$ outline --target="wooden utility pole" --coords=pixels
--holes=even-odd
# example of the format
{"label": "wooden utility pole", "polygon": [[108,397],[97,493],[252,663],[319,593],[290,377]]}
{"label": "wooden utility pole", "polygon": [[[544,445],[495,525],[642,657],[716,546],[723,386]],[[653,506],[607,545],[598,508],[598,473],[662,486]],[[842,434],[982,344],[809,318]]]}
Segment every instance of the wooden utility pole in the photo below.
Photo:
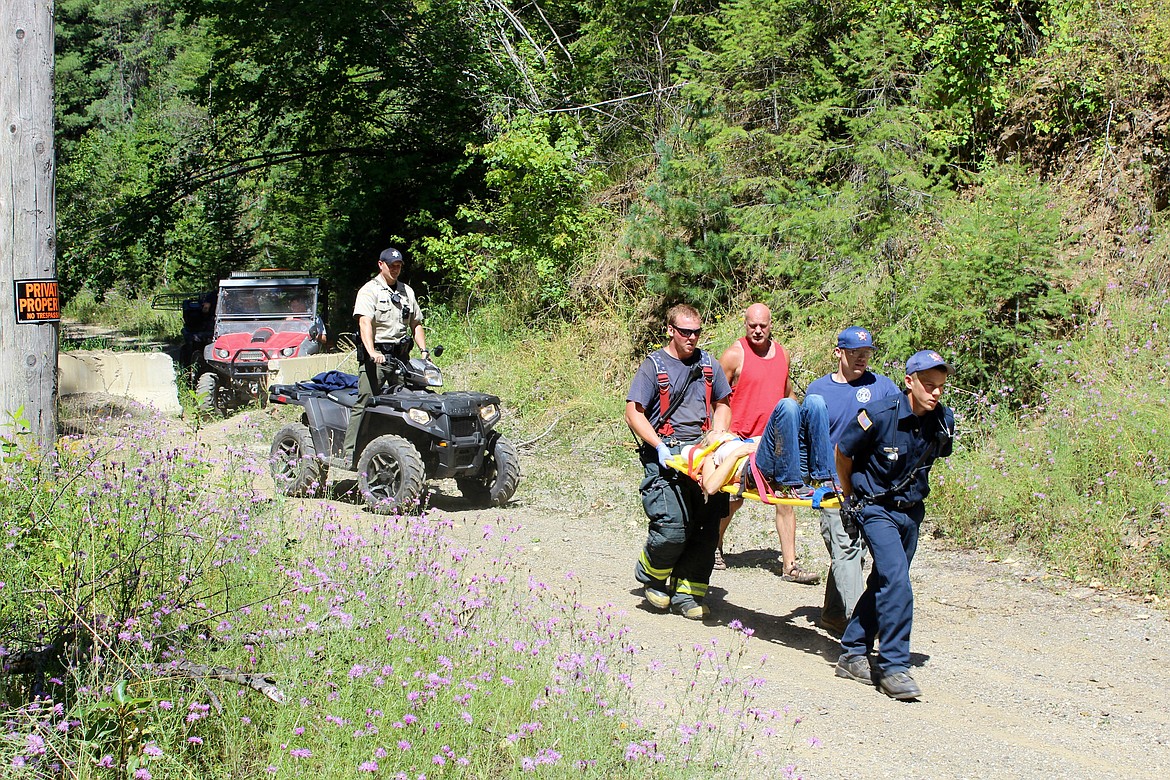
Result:
{"label": "wooden utility pole", "polygon": [[53,121],[53,59],[54,53],[53,0],[0,0],[0,444],[31,434],[34,446],[44,451],[54,447],[56,435],[57,366],[59,306],[56,261],[54,126]]}

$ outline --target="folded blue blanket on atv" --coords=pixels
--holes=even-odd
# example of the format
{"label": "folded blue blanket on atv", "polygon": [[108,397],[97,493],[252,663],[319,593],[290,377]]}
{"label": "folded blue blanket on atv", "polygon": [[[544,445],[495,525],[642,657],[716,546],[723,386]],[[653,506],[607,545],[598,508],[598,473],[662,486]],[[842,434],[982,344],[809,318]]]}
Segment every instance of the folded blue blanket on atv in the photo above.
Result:
{"label": "folded blue blanket on atv", "polygon": [[331,391],[347,389],[357,390],[358,384],[358,376],[337,370],[330,370],[316,375],[310,380],[296,383],[297,388],[326,391]]}

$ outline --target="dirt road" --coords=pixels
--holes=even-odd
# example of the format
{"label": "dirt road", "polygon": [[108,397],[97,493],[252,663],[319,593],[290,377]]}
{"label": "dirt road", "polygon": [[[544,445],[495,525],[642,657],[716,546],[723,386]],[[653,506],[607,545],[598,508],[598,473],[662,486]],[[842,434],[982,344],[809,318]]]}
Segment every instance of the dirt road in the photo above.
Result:
{"label": "dirt road", "polygon": [[[911,573],[916,597],[912,671],[925,693],[919,702],[897,702],[861,684],[833,676],[839,645],[816,625],[824,589],[783,582],[764,565],[777,555],[770,509],[755,503],[741,511],[728,533],[728,571],[715,572],[710,598],[714,619],[702,624],[645,610],[631,570],[644,536],[644,520],[636,493],[637,463],[569,475],[553,459],[522,454],[523,481],[514,503],[503,510],[471,510],[455,493],[453,484],[441,483],[434,510],[454,520],[457,532],[478,538],[477,525],[515,526],[533,577],[548,584],[564,582],[567,571],[579,575],[580,599],[588,606],[612,605],[623,614],[645,659],[676,659],[697,642],[731,644],[737,639],[728,625],[737,620],[755,631],[742,675],[763,679],[761,705],[789,710],[801,720],[794,738],[777,737],[775,746],[806,780],[1016,778],[1024,780],[1164,778],[1170,771],[1170,626],[1165,608],[1122,595],[1075,585],[1025,560],[989,561],[986,555],[955,550],[932,538],[929,516]],[[798,544],[804,567],[824,569],[828,563],[811,510],[798,510]],[[203,429],[205,441],[241,433],[239,417]],[[248,434],[257,455],[268,453],[264,431]],[[662,698],[662,690],[635,691],[648,703]]]}
{"label": "dirt road", "polygon": [[[790,753],[799,775],[811,780],[848,779],[1051,778],[1162,778],[1170,774],[1170,625],[1166,608],[1120,594],[1075,585],[1026,560],[990,561],[986,555],[955,550],[932,538],[929,506],[919,551],[911,570],[916,597],[912,671],[925,693],[919,702],[896,702],[860,684],[833,676],[839,645],[816,625],[824,589],[781,582],[764,564],[777,555],[770,510],[756,503],[740,512],[728,535],[729,570],[715,573],[710,598],[714,619],[702,624],[645,610],[631,568],[644,538],[644,521],[636,491],[638,468],[629,455],[623,465],[574,474],[558,466],[561,459],[523,453],[524,478],[514,503],[504,510],[471,510],[459,499],[439,496],[435,506],[459,525],[491,523],[517,527],[534,577],[548,583],[562,581],[566,571],[580,575],[582,601],[595,605],[613,604],[625,617],[646,658],[671,658],[698,641],[731,642],[730,622],[738,621],[755,631],[750,658],[768,657],[767,663],[740,671],[763,679],[762,699],[767,706],[791,709],[801,720]],[[199,434],[207,443],[245,436],[262,458],[278,421],[263,413],[209,424]],[[798,543],[804,568],[824,570],[827,560],[812,511],[798,510]],[[177,435],[186,439],[191,432],[174,422]]]}
{"label": "dirt road", "polygon": [[[988,561],[986,556],[949,549],[930,535],[929,517],[912,571],[916,597],[912,672],[926,693],[919,702],[897,702],[861,684],[833,676],[839,645],[815,624],[824,589],[783,582],[761,564],[776,555],[770,511],[759,504],[739,514],[728,535],[729,569],[713,576],[713,620],[702,624],[645,610],[630,571],[643,539],[643,519],[637,499],[635,469],[600,469],[579,480],[550,472],[548,460],[524,457],[525,480],[514,506],[492,512],[463,510],[456,499],[439,503],[459,523],[505,522],[522,529],[517,537],[528,546],[531,571],[546,582],[562,581],[565,571],[581,574],[584,601],[623,607],[635,637],[650,657],[673,658],[677,646],[689,647],[697,640],[728,641],[733,620],[755,629],[753,657],[769,656],[766,665],[744,671],[765,680],[763,700],[771,707],[789,707],[802,718],[790,756],[804,778],[1164,778],[1170,770],[1170,687],[1165,676],[1170,658],[1170,628],[1165,610],[1129,597],[1077,586],[1025,561]],[[799,510],[799,540],[806,569],[828,565],[811,510]]]}

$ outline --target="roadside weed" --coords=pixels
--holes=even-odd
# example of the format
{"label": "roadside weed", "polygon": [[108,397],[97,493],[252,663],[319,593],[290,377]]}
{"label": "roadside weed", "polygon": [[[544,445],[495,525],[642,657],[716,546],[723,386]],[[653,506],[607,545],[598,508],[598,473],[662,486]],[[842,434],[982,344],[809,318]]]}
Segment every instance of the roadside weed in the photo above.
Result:
{"label": "roadside weed", "polygon": [[762,753],[740,749],[771,727],[734,681],[738,648],[720,660],[706,647],[689,663],[718,669],[720,686],[691,690],[681,729],[668,717],[640,718],[639,684],[653,689],[659,664],[643,657],[612,607],[582,604],[574,576],[549,584],[530,576],[504,517],[459,528],[436,514],[372,516],[355,507],[267,498],[267,464],[255,453],[265,434],[245,416],[237,433],[213,447],[205,440],[169,449],[152,440],[146,429],[120,424],[88,440],[63,439],[54,460],[7,462],[0,488],[8,542],[0,553],[0,633],[7,676],[0,758],[6,777],[156,778],[301,777],[522,777],[668,778],[717,776],[726,765],[768,767],[786,756],[786,740]]}
{"label": "roadside weed", "polygon": [[1170,464],[1165,453],[1170,452],[1170,341],[1166,302],[1127,303],[1119,296],[1106,296],[1097,311],[1095,328],[1081,327],[1078,340],[1043,350],[1037,370],[1043,378],[1040,404],[1010,416],[991,399],[982,399],[989,412],[985,426],[967,437],[949,464],[936,470],[939,523],[959,542],[997,549],[1019,545],[1038,552],[1052,565],[1081,582],[1101,578],[1125,588],[1164,597],[1170,594]]}

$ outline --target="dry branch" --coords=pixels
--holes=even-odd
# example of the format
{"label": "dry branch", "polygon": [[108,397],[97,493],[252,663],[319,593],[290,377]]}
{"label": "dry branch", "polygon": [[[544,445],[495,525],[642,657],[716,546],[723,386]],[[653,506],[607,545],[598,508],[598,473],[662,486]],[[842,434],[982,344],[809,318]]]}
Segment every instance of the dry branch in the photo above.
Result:
{"label": "dry branch", "polygon": [[156,676],[183,676],[195,679],[213,679],[252,688],[278,704],[284,704],[286,700],[285,696],[270,676],[262,673],[246,673],[234,671],[226,668],[206,666],[185,661],[178,661],[167,664],[150,664],[143,666],[144,670]]}

